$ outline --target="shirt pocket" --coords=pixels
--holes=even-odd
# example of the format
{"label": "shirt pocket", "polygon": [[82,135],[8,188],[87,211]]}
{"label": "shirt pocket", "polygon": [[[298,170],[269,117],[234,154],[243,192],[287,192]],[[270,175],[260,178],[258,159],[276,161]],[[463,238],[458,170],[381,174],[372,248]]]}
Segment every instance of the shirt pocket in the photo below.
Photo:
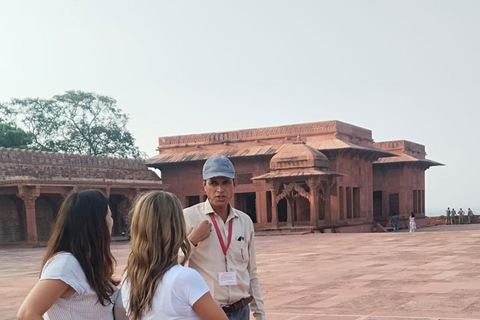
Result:
{"label": "shirt pocket", "polygon": [[231,243],[232,256],[235,261],[244,263],[245,265],[248,263],[249,259],[249,252],[247,243],[243,240],[240,241],[233,239]]}

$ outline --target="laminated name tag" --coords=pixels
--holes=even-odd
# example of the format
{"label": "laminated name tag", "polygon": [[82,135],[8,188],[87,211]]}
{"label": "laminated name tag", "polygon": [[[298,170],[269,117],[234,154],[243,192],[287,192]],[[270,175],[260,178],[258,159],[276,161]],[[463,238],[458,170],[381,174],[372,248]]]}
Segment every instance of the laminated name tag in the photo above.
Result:
{"label": "laminated name tag", "polygon": [[219,283],[222,287],[223,286],[237,285],[236,273],[232,272],[220,272],[219,275]]}

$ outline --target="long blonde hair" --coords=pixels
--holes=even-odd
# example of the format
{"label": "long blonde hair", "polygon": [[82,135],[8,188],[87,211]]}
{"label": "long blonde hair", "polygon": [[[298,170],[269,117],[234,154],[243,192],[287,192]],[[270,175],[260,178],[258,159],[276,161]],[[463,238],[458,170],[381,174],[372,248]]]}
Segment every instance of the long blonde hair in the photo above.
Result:
{"label": "long blonde hair", "polygon": [[153,297],[164,274],[172,267],[178,264],[179,251],[182,250],[184,257],[180,263],[184,264],[190,251],[190,244],[187,238],[186,227],[181,204],[177,197],[171,193],[160,191],[150,191],[140,196],[135,203],[131,215],[131,252],[128,258],[126,270],[126,281],[130,282],[129,305],[129,315],[132,320],[139,320],[142,314],[151,310]]}

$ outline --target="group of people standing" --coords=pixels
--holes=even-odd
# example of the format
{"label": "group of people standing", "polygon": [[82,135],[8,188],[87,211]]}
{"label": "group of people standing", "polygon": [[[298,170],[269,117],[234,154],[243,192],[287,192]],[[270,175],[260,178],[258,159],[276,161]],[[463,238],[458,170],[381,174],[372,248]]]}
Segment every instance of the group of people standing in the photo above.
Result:
{"label": "group of people standing", "polygon": [[113,222],[107,199],[104,194],[96,190],[89,190],[72,193],[66,199],[59,210],[42,265],[40,279],[21,305],[17,315],[19,319],[76,319],[80,320],[101,319],[109,320],[118,319],[143,320],[147,319],[234,320],[249,320],[251,307],[256,320],[266,320],[257,272],[253,223],[246,214],[233,208],[229,203],[234,194],[235,172],[233,165],[227,157],[217,156],[206,160],[203,169],[203,186],[208,198],[205,202],[183,210],[180,202],[174,194],[161,191],[146,192],[137,198],[131,209],[131,249],[126,268],[121,279],[114,279],[115,259],[110,250],[110,238]]}
{"label": "group of people standing", "polygon": [[[446,224],[448,225],[461,224],[465,223],[465,213],[462,209],[461,207],[459,211],[458,212],[458,220],[457,217],[457,213],[454,208],[450,209],[449,206],[446,211]],[[474,216],[473,211],[469,208],[468,207],[467,216],[467,223],[469,224],[474,223]]]}
{"label": "group of people standing", "polygon": [[[410,232],[415,232],[417,229],[417,225],[415,221],[415,214],[412,212],[410,215],[408,223],[409,231]],[[399,215],[396,213],[394,213],[390,219],[393,229],[394,232],[398,232],[399,230]]]}

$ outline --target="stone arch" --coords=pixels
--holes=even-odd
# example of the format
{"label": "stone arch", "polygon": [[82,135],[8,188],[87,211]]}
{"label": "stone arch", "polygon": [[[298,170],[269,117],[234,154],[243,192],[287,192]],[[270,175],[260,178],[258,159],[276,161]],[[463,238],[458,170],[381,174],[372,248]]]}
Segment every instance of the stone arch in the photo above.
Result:
{"label": "stone arch", "polygon": [[283,199],[290,196],[291,197],[300,196],[304,197],[308,199],[309,195],[309,192],[304,188],[308,188],[308,186],[304,185],[300,185],[296,182],[292,182],[288,184],[283,184],[281,188],[280,187],[279,192],[277,195],[277,200],[278,202]]}
{"label": "stone arch", "polygon": [[38,241],[48,241],[51,234],[52,229],[56,216],[58,210],[57,205],[52,198],[46,195],[41,195],[36,199],[35,206],[35,212]]}
{"label": "stone arch", "polygon": [[113,221],[113,225],[112,236],[116,237],[123,236],[127,236],[129,226],[128,217],[130,206],[130,202],[127,196],[120,194],[112,194],[109,198],[109,204],[112,215]]}
{"label": "stone arch", "polygon": [[41,194],[36,200],[35,204],[37,235],[39,241],[48,241],[53,230],[53,227],[61,205],[64,199],[64,196],[60,194]]}
{"label": "stone arch", "polygon": [[295,200],[295,210],[294,217],[295,215],[294,221],[302,222],[306,222],[310,221],[310,201],[306,198],[302,196],[298,196]]}
{"label": "stone arch", "polygon": [[326,207],[325,198],[322,190],[320,190],[319,192],[318,199],[318,203],[317,201],[318,206],[317,208],[319,216],[319,220],[325,220],[325,205]]}
{"label": "stone arch", "polygon": [[18,197],[12,196],[0,195],[0,208],[3,208],[0,211],[0,242],[17,242],[26,240],[26,227],[25,216],[24,211],[22,206],[22,202]]}
{"label": "stone arch", "polygon": [[277,205],[278,215],[278,221],[281,222],[286,222],[287,220],[287,203],[286,198],[282,198],[278,203]]}

